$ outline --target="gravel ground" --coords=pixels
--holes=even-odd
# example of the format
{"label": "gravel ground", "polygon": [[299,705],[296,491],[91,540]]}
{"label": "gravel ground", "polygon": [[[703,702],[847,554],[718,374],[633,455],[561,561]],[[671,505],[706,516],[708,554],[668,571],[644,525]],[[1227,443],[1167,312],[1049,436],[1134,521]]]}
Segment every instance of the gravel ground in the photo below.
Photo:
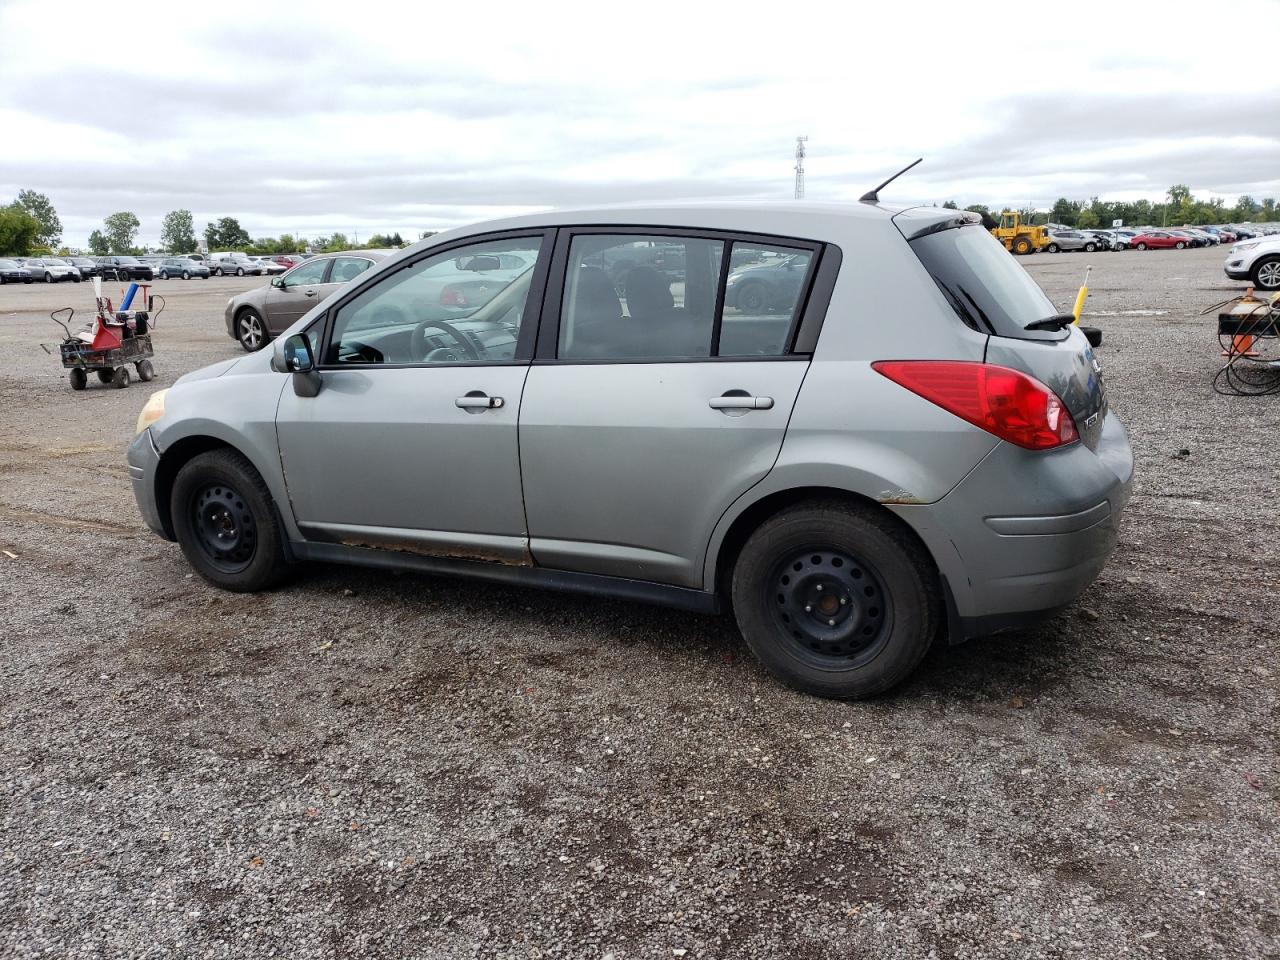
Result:
{"label": "gravel ground", "polygon": [[[1237,292],[1213,251],[1096,254],[1088,313],[1106,332],[1102,356],[1114,407],[1129,423],[1139,477],[1115,558],[1102,577],[1071,610],[1039,628],[936,652],[900,691],[872,703],[840,704],[795,694],[764,675],[726,621],[634,605],[414,576],[315,566],[282,591],[250,597],[217,592],[192,575],[177,550],[143,530],[133,504],[122,454],[149,388],[70,390],[57,363],[36,346],[54,337],[47,310],[93,302],[89,286],[0,288],[0,610],[0,954],[6,957],[1054,957],[1280,957],[1277,719],[1277,459],[1280,401],[1217,397],[1208,387],[1218,361],[1213,322],[1198,311]],[[222,299],[261,280],[160,283],[170,305],[157,330],[159,384],[240,350],[222,331]],[[1069,307],[1087,256],[1041,254],[1023,261],[1061,307]]]}

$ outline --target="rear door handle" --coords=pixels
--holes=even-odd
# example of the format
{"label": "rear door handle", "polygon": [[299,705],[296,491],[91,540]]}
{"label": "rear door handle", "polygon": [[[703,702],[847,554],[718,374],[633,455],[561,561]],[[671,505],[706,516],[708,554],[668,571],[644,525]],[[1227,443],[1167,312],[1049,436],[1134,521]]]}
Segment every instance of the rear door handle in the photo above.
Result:
{"label": "rear door handle", "polygon": [[721,410],[767,410],[773,408],[774,400],[770,397],[759,397],[747,395],[726,395],[709,399],[709,406],[714,409]]}
{"label": "rear door handle", "polygon": [[477,393],[473,393],[455,399],[455,406],[462,409],[487,409],[500,408],[504,406],[504,398],[496,396],[492,397]]}

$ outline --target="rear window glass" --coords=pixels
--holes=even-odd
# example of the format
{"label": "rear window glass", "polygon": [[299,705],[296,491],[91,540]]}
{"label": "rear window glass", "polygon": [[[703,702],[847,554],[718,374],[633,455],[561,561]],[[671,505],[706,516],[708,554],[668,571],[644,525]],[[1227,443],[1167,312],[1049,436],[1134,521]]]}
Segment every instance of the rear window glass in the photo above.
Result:
{"label": "rear window glass", "polygon": [[983,227],[973,224],[927,234],[911,241],[911,246],[961,320],[973,329],[998,336],[1040,340],[1061,340],[1066,334],[1062,331],[1024,329],[1028,324],[1050,317],[1060,312],[1012,254]]}

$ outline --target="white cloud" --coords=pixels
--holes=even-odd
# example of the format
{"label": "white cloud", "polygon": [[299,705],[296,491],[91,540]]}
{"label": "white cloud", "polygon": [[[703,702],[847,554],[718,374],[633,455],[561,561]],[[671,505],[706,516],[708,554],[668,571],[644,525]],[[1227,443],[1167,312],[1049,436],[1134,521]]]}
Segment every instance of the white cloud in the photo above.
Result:
{"label": "white cloud", "polygon": [[[851,199],[918,154],[927,161],[892,188],[894,200],[1050,203],[1058,195],[1159,195],[1180,180],[1202,195],[1280,195],[1280,75],[1249,67],[1247,51],[1183,57],[1206,13],[1202,3],[955,4],[733,3],[658,8],[595,3],[354,4],[315,0],[304,5],[238,7],[226,18],[145,4],[117,23],[94,4],[63,0],[52,31],[45,3],[22,0],[1,5],[0,200],[25,186],[50,194],[75,244],[114,210],[131,209],[143,219],[142,240],[154,242],[165,211],[187,206],[199,225],[222,215],[237,216],[251,233],[399,230],[406,235],[506,211],[548,205],[696,196],[788,197],[791,189],[793,137],[809,134],[808,193],[812,199]],[[1233,23],[1268,22],[1275,7],[1266,0],[1237,0],[1229,12]]]}

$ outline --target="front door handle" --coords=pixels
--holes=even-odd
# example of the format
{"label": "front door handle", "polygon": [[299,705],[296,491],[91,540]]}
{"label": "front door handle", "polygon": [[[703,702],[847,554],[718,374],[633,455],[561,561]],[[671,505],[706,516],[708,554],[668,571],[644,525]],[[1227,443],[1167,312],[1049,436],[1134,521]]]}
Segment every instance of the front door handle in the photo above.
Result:
{"label": "front door handle", "polygon": [[305,297],[316,297],[319,292],[313,289],[309,289],[304,292]]}
{"label": "front door handle", "polygon": [[501,397],[495,396],[491,397],[477,391],[455,399],[455,406],[462,409],[490,409],[503,407],[505,400]]}
{"label": "front door handle", "polygon": [[719,410],[767,410],[772,408],[774,404],[773,398],[752,396],[740,392],[736,392],[717,397],[711,398],[708,403],[711,408]]}

